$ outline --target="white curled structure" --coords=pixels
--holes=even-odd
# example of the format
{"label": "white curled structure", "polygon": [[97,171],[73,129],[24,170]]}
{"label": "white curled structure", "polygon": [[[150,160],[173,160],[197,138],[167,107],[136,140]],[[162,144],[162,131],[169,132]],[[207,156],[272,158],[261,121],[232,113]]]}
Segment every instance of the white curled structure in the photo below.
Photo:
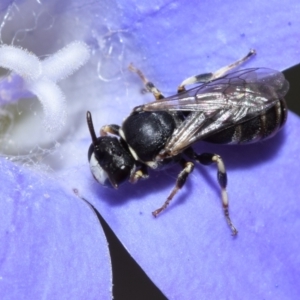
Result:
{"label": "white curled structure", "polygon": [[80,41],[75,41],[42,61],[35,55],[29,52],[25,49],[18,48],[14,46],[4,45],[0,46],[0,66],[10,70],[19,75],[24,79],[26,89],[37,96],[42,105],[44,113],[44,118],[43,123],[47,130],[58,130],[65,124],[66,118],[66,107],[65,98],[63,93],[57,84],[61,80],[66,78],[75,72],[89,60],[90,54],[88,46],[84,43]]}

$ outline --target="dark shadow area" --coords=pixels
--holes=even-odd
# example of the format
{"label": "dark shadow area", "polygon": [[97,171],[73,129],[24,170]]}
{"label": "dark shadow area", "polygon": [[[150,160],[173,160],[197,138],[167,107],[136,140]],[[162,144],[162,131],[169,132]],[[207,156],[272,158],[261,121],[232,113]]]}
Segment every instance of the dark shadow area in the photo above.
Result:
{"label": "dark shadow area", "polygon": [[141,299],[150,300],[154,299],[159,300],[163,300],[167,299],[159,289],[154,284],[127,251],[124,247],[95,207],[87,200],[79,195],[78,189],[74,189],[74,193],[88,205],[93,210],[99,221],[102,227],[107,239],[111,258],[113,279],[113,300],[137,300]]}
{"label": "dark shadow area", "polygon": [[285,98],[287,102],[288,108],[295,113],[300,116],[300,64],[297,65],[292,67],[283,72],[287,80],[289,81],[290,85],[290,89],[286,97]]}
{"label": "dark shadow area", "polygon": [[105,221],[98,212],[97,214],[109,243],[109,248],[112,262],[113,282],[113,295],[115,300],[137,300],[141,299],[150,300],[154,299],[159,300],[163,300],[168,299],[163,294],[153,283],[141,268],[129,254],[118,239]]}

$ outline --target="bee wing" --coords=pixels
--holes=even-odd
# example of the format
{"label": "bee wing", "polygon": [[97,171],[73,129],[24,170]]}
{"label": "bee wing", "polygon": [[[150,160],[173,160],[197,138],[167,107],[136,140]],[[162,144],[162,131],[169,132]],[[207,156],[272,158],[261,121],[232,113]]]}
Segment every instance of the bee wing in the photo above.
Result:
{"label": "bee wing", "polygon": [[206,113],[195,111],[197,112],[191,112],[184,121],[173,133],[171,137],[160,154],[164,157],[171,157],[177,155],[197,141],[215,133],[232,125],[233,124],[232,119],[238,119],[247,113],[247,109],[232,108],[227,110],[217,110],[208,114]]}
{"label": "bee wing", "polygon": [[143,105],[135,109],[146,111],[200,111],[209,113],[216,110],[229,109],[236,107],[241,108],[248,108],[248,112],[254,115],[266,110],[274,104],[279,99],[285,96],[288,90],[289,85],[281,72],[265,68],[251,68],[238,71],[232,72],[220,78],[193,88],[182,93]]}
{"label": "bee wing", "polygon": [[230,73],[223,77],[192,89],[180,94],[144,105],[138,108],[143,110],[154,111],[160,110],[169,111],[189,111],[191,112],[177,129],[173,133],[170,139],[161,152],[168,156],[173,156],[181,152],[195,142],[217,132],[240,122],[243,122],[255,117],[274,105],[275,102],[284,97],[288,90],[289,86],[282,73],[274,70],[263,68],[253,68]]}

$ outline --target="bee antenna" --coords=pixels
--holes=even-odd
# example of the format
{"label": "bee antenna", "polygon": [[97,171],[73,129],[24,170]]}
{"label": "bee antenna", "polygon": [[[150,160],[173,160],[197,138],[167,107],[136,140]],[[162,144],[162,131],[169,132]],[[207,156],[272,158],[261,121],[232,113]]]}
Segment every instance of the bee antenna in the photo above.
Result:
{"label": "bee antenna", "polygon": [[88,126],[92,140],[92,141],[94,145],[95,146],[96,146],[98,142],[97,139],[94,128],[92,119],[92,115],[91,115],[90,111],[87,111],[86,115],[87,121]]}

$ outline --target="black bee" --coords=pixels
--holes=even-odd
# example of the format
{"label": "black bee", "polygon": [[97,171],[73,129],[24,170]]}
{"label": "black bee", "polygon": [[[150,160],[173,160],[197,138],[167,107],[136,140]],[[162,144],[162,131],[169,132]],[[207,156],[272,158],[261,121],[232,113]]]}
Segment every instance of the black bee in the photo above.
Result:
{"label": "black bee", "polygon": [[[103,126],[100,132],[101,136],[97,137],[94,130],[91,113],[87,111],[87,121],[92,140],[88,153],[91,171],[95,179],[102,185],[116,188],[127,179],[133,184],[140,179],[148,177],[147,168],[160,170],[178,163],[183,167],[178,176],[175,186],[162,206],[152,213],[156,216],[166,208],[178,190],[182,188],[188,176],[193,170],[195,161],[205,165],[215,163],[217,167],[217,176],[221,191],[222,202],[225,216],[234,236],[238,233],[229,216],[228,198],[226,190],[227,176],[223,160],[218,154],[210,153],[196,154],[192,148],[193,144],[200,140],[221,144],[238,144],[251,143],[274,136],[284,124],[287,117],[287,109],[284,97],[288,91],[289,85],[281,72],[265,68],[252,68],[236,71],[231,71],[252,56],[256,52],[252,49],[245,57],[213,73],[202,74],[185,79],[178,88],[178,94],[165,98],[161,93],[140,71],[131,65],[130,70],[137,73],[141,78],[147,89],[155,96],[156,101],[136,107],[120,126],[114,124]],[[184,89],[187,84],[199,84],[193,88],[188,90]]]}

